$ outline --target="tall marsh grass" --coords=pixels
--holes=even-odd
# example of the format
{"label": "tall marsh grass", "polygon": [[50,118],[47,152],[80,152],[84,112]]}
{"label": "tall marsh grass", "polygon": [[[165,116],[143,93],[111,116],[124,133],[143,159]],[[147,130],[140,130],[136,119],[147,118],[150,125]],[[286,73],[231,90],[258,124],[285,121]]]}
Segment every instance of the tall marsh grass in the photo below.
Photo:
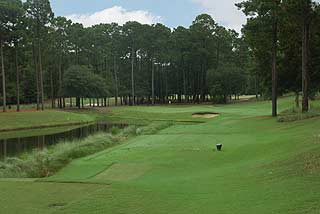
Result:
{"label": "tall marsh grass", "polygon": [[172,123],[162,122],[158,122],[156,123],[152,123],[144,127],[130,126],[123,129],[113,128],[110,133],[101,133],[87,138],[83,140],[79,140],[70,142],[62,142],[53,146],[41,150],[37,149],[30,153],[26,153],[20,157],[8,158],[4,161],[0,163],[0,178],[38,178],[49,177],[57,172],[72,161],[72,160],[87,156],[104,150],[121,143],[130,137],[136,136],[138,135],[153,134],[162,129],[169,127]]}

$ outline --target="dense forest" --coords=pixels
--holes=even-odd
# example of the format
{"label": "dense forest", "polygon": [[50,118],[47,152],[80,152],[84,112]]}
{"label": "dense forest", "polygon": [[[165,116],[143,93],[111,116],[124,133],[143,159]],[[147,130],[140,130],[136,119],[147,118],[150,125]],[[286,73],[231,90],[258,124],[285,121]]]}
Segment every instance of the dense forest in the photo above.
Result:
{"label": "dense forest", "polygon": [[[82,24],[74,23],[64,17],[55,17],[51,8],[49,0],[0,0],[1,80],[1,103],[5,112],[9,105],[17,105],[18,112],[20,104],[37,103],[37,110],[43,110],[45,101],[51,100],[52,107],[63,108],[67,106],[83,107],[83,98],[89,99],[91,104],[97,106],[106,106],[109,98],[115,97],[115,105],[132,105],[173,103],[225,103],[244,94],[254,94],[273,101],[273,115],[277,116],[277,96],[293,91],[296,95],[296,104],[299,108],[299,95],[302,94],[302,111],[308,111],[309,106],[308,101],[316,95],[320,87],[320,6],[311,0],[248,0],[236,5],[248,18],[241,34],[220,25],[208,14],[198,15],[189,28],[180,26],[172,30],[162,24],[147,25],[136,22],[128,22],[122,26],[115,23],[97,25],[85,28]],[[76,104],[72,103],[71,97],[76,97]]]}

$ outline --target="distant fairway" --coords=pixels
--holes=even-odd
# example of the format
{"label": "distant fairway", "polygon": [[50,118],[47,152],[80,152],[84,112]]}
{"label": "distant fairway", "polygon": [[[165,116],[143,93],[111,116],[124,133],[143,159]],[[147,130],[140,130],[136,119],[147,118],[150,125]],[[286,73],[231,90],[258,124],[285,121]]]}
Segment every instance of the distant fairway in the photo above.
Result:
{"label": "distant fairway", "polygon": [[[224,214],[235,213],[239,214],[302,213],[319,213],[320,183],[320,118],[287,123],[280,123],[270,117],[270,102],[250,102],[231,105],[217,106],[184,106],[124,107],[112,108],[109,114],[101,116],[107,119],[127,122],[168,120],[175,121],[174,125],[155,134],[142,135],[131,139],[123,144],[85,158],[74,161],[53,177],[35,182],[17,179],[0,181],[1,198],[0,196],[1,213],[103,213],[118,214],[122,213],[135,214],[176,214],[211,213]],[[193,118],[192,114],[197,112],[217,112],[221,116],[213,118]],[[292,98],[280,99],[280,109],[283,110],[292,106],[294,102]],[[217,152],[214,146],[219,143],[223,143],[223,152]]]}
{"label": "distant fairway", "polygon": [[14,112],[0,113],[0,125],[1,123],[0,132],[7,130],[12,131],[23,130],[35,128],[46,128],[58,126],[64,126],[74,124],[79,124],[88,122],[92,122],[94,119],[88,115],[71,113],[70,112],[66,112],[55,110],[50,110],[39,112],[33,110],[29,110],[24,112]]}

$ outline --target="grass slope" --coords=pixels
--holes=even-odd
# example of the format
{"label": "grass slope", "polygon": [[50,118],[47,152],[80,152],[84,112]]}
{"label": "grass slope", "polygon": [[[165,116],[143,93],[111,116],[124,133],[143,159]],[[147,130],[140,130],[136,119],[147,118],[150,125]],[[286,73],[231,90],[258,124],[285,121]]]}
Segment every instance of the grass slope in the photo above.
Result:
{"label": "grass slope", "polygon": [[43,127],[45,128],[53,126],[82,123],[94,121],[92,117],[88,115],[59,111],[51,110],[40,112],[19,112],[21,113],[14,112],[0,113],[0,125],[1,123],[0,131],[11,130],[18,130],[22,129],[35,128],[33,127],[39,128]]}
{"label": "grass slope", "polygon": [[[222,113],[218,118],[206,119],[206,123],[180,123],[156,133],[147,133],[132,139],[126,143],[84,158],[74,161],[54,176],[37,182],[21,180],[0,180],[0,188],[2,195],[0,202],[4,213],[42,213],[128,213],[132,214],[149,213],[157,214],[164,213],[176,214],[195,213],[236,213],[240,214],[257,213],[319,213],[320,183],[320,118],[287,123],[280,123],[269,117],[271,105],[267,102],[258,102],[214,107],[202,106],[116,108],[112,109],[112,117],[125,121],[148,119],[149,120],[170,120],[185,121],[194,120],[191,113],[212,111]],[[288,98],[280,101],[280,109],[285,109],[294,101]],[[222,152],[215,151],[216,143],[222,143],[224,147]],[[25,198],[26,193],[31,196]]]}

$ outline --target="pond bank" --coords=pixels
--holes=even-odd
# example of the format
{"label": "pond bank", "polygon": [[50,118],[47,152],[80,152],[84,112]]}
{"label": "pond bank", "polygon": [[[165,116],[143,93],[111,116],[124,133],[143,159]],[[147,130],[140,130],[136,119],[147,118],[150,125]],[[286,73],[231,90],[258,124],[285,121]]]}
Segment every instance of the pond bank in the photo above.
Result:
{"label": "pond bank", "polygon": [[116,129],[111,132],[113,133],[104,133],[91,136],[82,140],[73,141],[60,143],[48,148],[39,149],[27,154],[20,158],[8,158],[4,161],[0,163],[0,178],[41,178],[53,175],[73,160],[99,152],[122,143],[128,139],[128,138],[143,134],[147,134],[154,133],[171,125],[170,123],[157,123],[155,124],[150,124],[145,127],[130,126],[123,129]]}
{"label": "pond bank", "polygon": [[15,157],[38,148],[41,149],[54,145],[60,142],[74,141],[83,139],[91,135],[93,135],[99,132],[108,132],[114,127],[123,128],[127,126],[127,124],[120,124],[105,122],[99,122],[95,123],[86,123],[81,125],[75,126],[66,126],[62,128],[57,128],[57,127],[49,129],[30,130],[30,133],[24,133],[25,135],[20,136],[15,133],[15,134],[11,136],[10,133],[6,133],[6,135],[0,135],[0,159],[11,157]]}

